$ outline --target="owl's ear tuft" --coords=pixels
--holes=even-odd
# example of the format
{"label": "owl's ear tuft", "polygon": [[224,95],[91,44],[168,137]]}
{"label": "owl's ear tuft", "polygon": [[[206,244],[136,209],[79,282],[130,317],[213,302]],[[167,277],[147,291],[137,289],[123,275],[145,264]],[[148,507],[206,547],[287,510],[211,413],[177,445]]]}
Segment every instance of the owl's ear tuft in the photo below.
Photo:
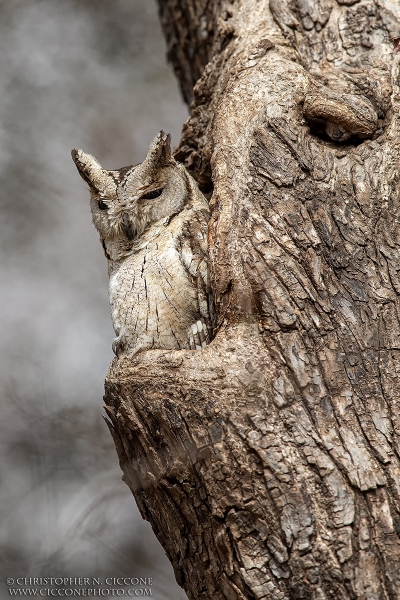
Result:
{"label": "owl's ear tuft", "polygon": [[100,164],[97,159],[93,156],[85,152],[78,148],[76,148],[71,151],[72,158],[75,163],[79,173],[86,183],[93,187],[97,189],[100,182],[102,168]]}
{"label": "owl's ear tuft", "polygon": [[155,169],[162,167],[167,166],[173,162],[173,159],[171,155],[171,134],[167,134],[163,131],[160,131],[153,140],[150,146],[148,153],[144,162],[149,167]]}

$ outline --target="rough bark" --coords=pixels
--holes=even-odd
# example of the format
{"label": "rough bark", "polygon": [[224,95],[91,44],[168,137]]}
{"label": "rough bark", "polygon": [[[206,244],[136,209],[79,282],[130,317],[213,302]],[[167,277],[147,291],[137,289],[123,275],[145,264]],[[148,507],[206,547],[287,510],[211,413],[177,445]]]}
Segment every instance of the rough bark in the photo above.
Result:
{"label": "rough bark", "polygon": [[379,600],[400,598],[400,303],[400,223],[400,95],[399,54],[393,52],[400,34],[400,5],[393,0],[158,0],[170,58],[192,111],[176,154],[208,193],[212,191],[209,242],[213,287],[218,320],[213,342],[203,351],[150,351],[112,364],[106,382],[106,405],[122,469],[144,518],[149,520],[173,565],[177,579],[191,599]]}

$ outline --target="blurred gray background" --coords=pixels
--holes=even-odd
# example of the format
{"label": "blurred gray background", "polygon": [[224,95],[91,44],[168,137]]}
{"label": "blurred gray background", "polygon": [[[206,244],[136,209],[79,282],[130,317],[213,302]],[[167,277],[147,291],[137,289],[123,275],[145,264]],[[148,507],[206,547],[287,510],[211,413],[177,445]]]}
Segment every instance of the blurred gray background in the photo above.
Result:
{"label": "blurred gray background", "polygon": [[1,260],[1,350],[0,373],[1,397],[0,512],[1,598],[10,597],[4,583],[6,577],[133,576],[154,577],[153,596],[156,600],[184,600],[184,593],[175,583],[171,568],[148,523],[142,521],[130,492],[123,482],[111,437],[102,418],[103,381],[111,358],[112,331],[108,303],[106,262],[91,220],[87,190],[70,157],[70,149],[77,146],[95,155],[106,168],[117,168],[142,161],[152,138],[161,128],[172,133],[173,146],[178,143],[180,131],[187,114],[170,67],[166,64],[164,43],[154,0],[0,0],[0,141],[1,201],[0,236]]}

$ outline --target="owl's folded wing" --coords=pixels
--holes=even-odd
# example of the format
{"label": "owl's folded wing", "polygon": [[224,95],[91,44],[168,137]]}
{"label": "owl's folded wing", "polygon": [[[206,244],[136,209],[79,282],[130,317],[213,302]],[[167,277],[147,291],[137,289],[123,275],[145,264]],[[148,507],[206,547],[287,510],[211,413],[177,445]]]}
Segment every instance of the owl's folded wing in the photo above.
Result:
{"label": "owl's folded wing", "polygon": [[182,263],[188,271],[197,290],[199,317],[191,326],[191,330],[189,333],[189,341],[191,349],[199,349],[206,346],[212,340],[214,314],[212,297],[209,280],[208,255],[208,243],[207,239],[208,231],[207,223],[208,219],[208,215],[206,211],[192,211],[193,216],[183,229],[180,239],[179,249]]}

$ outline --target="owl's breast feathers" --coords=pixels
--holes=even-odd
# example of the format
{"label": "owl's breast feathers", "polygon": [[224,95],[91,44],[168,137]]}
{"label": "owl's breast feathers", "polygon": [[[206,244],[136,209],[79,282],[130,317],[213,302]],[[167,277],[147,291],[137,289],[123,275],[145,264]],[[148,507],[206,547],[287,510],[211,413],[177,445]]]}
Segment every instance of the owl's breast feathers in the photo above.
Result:
{"label": "owl's breast feathers", "polygon": [[207,229],[208,211],[187,208],[170,220],[165,219],[155,224],[144,233],[132,251],[123,261],[115,265],[110,275],[110,299],[111,311],[114,328],[124,350],[133,353],[152,348],[179,349],[194,349],[204,347],[211,338],[212,331],[210,313],[211,306],[207,254]]}

